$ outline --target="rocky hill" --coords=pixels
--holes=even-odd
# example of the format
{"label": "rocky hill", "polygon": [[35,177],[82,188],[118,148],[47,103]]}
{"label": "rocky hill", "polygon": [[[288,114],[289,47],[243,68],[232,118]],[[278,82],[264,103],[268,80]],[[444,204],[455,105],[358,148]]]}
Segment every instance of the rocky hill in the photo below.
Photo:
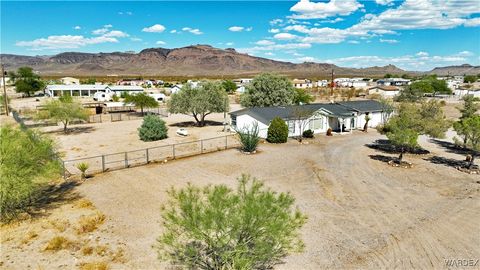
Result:
{"label": "rocky hill", "polygon": [[440,76],[446,76],[451,75],[449,76],[458,75],[476,75],[480,74],[480,66],[473,66],[468,64],[464,64],[462,65],[455,66],[437,67],[435,68],[428,73],[432,74],[436,74]]}
{"label": "rocky hill", "polygon": [[145,49],[138,53],[125,53],[121,52],[105,53],[90,53],[68,52],[62,53],[52,56],[28,56],[5,54],[0,55],[2,61],[8,70],[16,69],[21,66],[30,66],[43,75],[96,76],[116,75],[165,76],[230,76],[251,75],[263,72],[276,72],[292,76],[305,77],[311,77],[328,76],[334,68],[336,76],[346,75],[355,76],[382,76],[387,73],[396,74],[402,74],[406,72],[392,65],[381,67],[373,67],[357,69],[353,68],[345,68],[330,64],[309,62],[298,64],[251,56],[247,54],[240,53],[232,49],[220,49],[205,45],[193,45],[185,47],[172,49],[160,48],[153,48]]}

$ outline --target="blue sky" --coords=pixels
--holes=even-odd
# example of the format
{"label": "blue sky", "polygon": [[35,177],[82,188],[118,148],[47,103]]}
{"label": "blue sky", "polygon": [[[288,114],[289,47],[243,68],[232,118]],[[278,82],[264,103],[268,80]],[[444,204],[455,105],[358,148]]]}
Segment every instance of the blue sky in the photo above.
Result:
{"label": "blue sky", "polygon": [[335,0],[315,1],[303,0],[298,1],[214,1],[140,2],[116,1],[102,2],[90,1],[84,2],[62,1],[51,2],[1,1],[1,53],[33,55],[49,55],[67,51],[93,52],[136,51],[153,47],[175,48],[195,44],[207,44],[221,48],[233,47],[238,51],[261,57],[293,62],[313,61],[334,63],[341,66],[358,67],[393,64],[408,70],[428,70],[434,67],[467,63],[480,65],[480,0],[407,0],[403,1],[381,0],[362,1],[356,0]]}

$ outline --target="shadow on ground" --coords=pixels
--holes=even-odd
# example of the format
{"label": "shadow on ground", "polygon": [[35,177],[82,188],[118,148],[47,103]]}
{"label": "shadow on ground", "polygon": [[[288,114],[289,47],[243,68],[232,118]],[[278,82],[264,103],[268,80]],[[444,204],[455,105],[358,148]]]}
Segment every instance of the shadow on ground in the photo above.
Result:
{"label": "shadow on ground", "polygon": [[447,152],[452,153],[463,155],[472,154],[472,151],[468,149],[460,147],[451,142],[443,141],[436,139],[430,139],[429,141],[434,144],[438,145],[445,149]]}
{"label": "shadow on ground", "polygon": [[[399,149],[390,143],[389,140],[382,139],[378,139],[380,140],[377,140],[371,144],[366,144],[365,146],[370,148],[384,153],[393,154],[400,154],[400,153]],[[408,148],[405,153],[416,154],[421,155],[430,153],[429,151],[422,148]]]}
{"label": "shadow on ground", "polygon": [[[467,168],[468,164],[468,162],[464,160],[460,160],[448,158],[446,158],[438,156],[434,156],[424,159],[425,160],[431,162],[431,163],[443,165],[449,167],[456,168],[460,167],[463,168]],[[478,169],[478,165],[474,165],[472,169]]]}
{"label": "shadow on ground", "polygon": [[[196,122],[192,121],[188,121],[184,122],[180,122],[171,124],[168,126],[177,127],[198,127]],[[206,120],[205,122],[205,126],[223,126],[223,124],[222,122],[214,121],[210,121]]]}
{"label": "shadow on ground", "polygon": [[397,159],[398,158],[389,156],[381,155],[369,155],[370,158],[374,160],[381,161],[387,163],[391,161],[397,161]]}
{"label": "shadow on ground", "polygon": [[67,203],[82,198],[78,193],[72,190],[80,183],[74,182],[65,182],[60,184],[54,184],[46,186],[37,191],[37,193],[33,196],[37,199],[28,207],[28,213],[33,217],[46,216],[48,211],[56,208],[65,203]]}
{"label": "shadow on ground", "polygon": [[45,133],[53,134],[57,134],[72,135],[84,133],[90,133],[94,131],[95,129],[94,127],[88,126],[86,127],[70,127],[68,128],[68,132],[65,134],[63,131],[63,127],[62,129],[58,129],[46,132]]}

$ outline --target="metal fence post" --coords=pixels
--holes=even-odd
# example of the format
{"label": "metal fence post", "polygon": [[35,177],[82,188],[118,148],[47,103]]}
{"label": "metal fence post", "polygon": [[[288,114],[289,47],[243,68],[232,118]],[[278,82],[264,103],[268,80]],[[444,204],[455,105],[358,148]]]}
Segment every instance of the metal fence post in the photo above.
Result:
{"label": "metal fence post", "polygon": [[62,161],[62,165],[63,175],[63,179],[66,180],[66,172],[65,163],[66,162]]}
{"label": "metal fence post", "polygon": [[106,156],[102,155],[102,172],[105,172],[105,157]]}
{"label": "metal fence post", "polygon": [[228,145],[228,136],[229,135],[225,136],[225,149],[227,149]]}
{"label": "metal fence post", "polygon": [[175,159],[175,144],[172,144],[172,149],[173,159]]}
{"label": "metal fence post", "polygon": [[125,168],[128,168],[128,155],[126,151],[125,154]]}
{"label": "metal fence post", "polygon": [[149,161],[149,148],[147,148],[146,151],[146,162],[148,165]]}

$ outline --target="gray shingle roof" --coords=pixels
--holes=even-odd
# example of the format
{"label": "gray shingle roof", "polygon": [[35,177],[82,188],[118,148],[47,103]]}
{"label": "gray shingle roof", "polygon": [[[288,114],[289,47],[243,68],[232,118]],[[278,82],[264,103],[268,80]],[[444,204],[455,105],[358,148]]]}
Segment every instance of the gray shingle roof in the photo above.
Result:
{"label": "gray shingle roof", "polygon": [[286,106],[258,107],[247,108],[232,112],[230,114],[235,116],[247,114],[261,122],[268,125],[273,118],[278,117],[286,120],[295,118],[296,110],[300,108],[303,110],[311,111],[312,114],[321,109],[325,111],[329,115],[336,117],[345,117],[352,116],[354,112],[371,112],[382,111],[381,102],[370,100],[366,100],[362,101],[353,101],[334,103],[315,103],[302,105]]}

